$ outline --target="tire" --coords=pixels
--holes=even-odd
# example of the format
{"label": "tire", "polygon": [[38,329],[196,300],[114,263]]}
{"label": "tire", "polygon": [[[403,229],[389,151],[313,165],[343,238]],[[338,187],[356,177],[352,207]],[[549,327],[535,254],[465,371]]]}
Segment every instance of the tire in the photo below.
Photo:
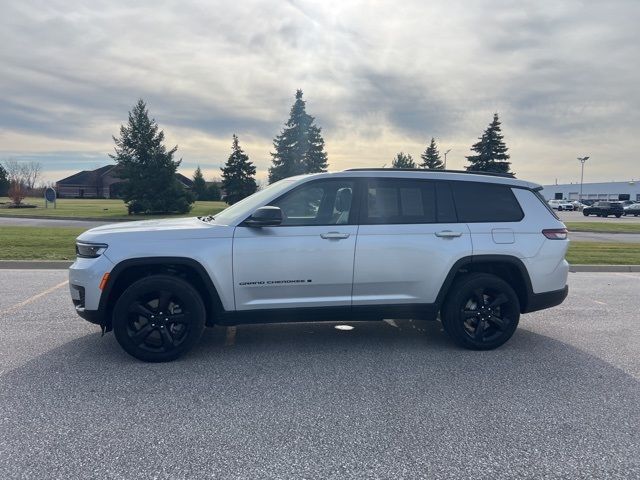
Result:
{"label": "tire", "polygon": [[162,362],[174,360],[190,350],[200,339],[205,326],[206,311],[200,295],[194,287],[180,278],[168,275],[154,275],[136,281],[124,291],[115,304],[112,321],[113,331],[118,342],[127,353],[136,358],[148,362]]}
{"label": "tire", "polygon": [[563,208],[562,207],[558,207],[558,211],[563,211]]}
{"label": "tire", "polygon": [[488,350],[497,348],[510,339],[517,327],[520,315],[520,306],[518,297],[510,285],[500,278],[494,275],[483,273],[472,273],[459,278],[452,284],[442,309],[442,318],[443,328],[453,341],[464,348],[476,350]]}
{"label": "tire", "polygon": [[616,219],[617,218],[619,218],[623,215],[619,213],[617,214],[615,214]]}
{"label": "tire", "polygon": [[589,213],[585,211],[583,211],[583,215],[586,217],[590,216],[589,215]]}

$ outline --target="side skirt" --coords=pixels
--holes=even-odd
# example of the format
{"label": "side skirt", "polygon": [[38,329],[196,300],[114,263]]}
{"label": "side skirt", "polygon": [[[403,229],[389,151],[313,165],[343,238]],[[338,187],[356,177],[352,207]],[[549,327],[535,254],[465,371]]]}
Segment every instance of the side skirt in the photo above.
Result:
{"label": "side skirt", "polygon": [[438,307],[434,304],[401,304],[397,305],[374,305],[335,307],[313,307],[251,310],[231,312],[225,312],[217,318],[216,324],[223,325],[255,324],[266,323],[284,323],[329,321],[333,322],[346,321],[379,321],[385,319],[406,319],[437,320]]}

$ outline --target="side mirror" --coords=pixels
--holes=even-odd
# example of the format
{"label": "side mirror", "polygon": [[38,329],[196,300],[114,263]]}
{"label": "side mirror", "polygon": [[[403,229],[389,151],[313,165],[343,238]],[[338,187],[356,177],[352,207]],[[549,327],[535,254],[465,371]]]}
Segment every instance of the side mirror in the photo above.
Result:
{"label": "side mirror", "polygon": [[276,226],[281,224],[283,218],[281,208],[274,206],[263,206],[254,211],[252,215],[244,221],[244,224],[249,227],[255,227]]}

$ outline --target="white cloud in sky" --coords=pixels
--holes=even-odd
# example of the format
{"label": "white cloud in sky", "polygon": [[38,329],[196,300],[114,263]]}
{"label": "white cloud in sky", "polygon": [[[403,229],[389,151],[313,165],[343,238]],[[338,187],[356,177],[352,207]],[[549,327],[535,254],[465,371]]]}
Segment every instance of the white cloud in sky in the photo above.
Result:
{"label": "white cloud in sky", "polygon": [[199,164],[213,177],[230,152],[231,134],[235,132],[263,178],[270,163],[271,142],[288,116],[296,87],[304,90],[308,111],[322,128],[332,169],[389,164],[394,154],[402,150],[417,158],[433,135],[443,150],[451,148],[448,167],[463,168],[470,147],[498,110],[517,176],[543,182],[578,180],[578,155],[591,155],[586,180],[638,179],[635,155],[638,150],[640,65],[640,3],[635,0],[591,1],[406,1],[402,2],[340,1],[176,1],[154,2],[27,0],[3,3],[0,31],[0,158],[35,159],[43,162],[48,179],[55,180],[67,172],[105,164],[113,144],[111,139],[137,99],[143,97],[172,145],[178,143],[185,175]]}

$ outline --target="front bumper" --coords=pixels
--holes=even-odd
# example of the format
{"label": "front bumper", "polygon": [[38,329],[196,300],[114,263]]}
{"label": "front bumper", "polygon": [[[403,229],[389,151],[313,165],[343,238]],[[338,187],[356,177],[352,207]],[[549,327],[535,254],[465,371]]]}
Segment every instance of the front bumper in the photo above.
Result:
{"label": "front bumper", "polygon": [[84,319],[92,323],[103,325],[104,323],[103,313],[100,309],[100,300],[102,293],[100,289],[100,283],[104,274],[111,271],[114,265],[105,255],[95,258],[77,258],[75,262],[69,267],[69,287],[73,303],[77,314]]}

